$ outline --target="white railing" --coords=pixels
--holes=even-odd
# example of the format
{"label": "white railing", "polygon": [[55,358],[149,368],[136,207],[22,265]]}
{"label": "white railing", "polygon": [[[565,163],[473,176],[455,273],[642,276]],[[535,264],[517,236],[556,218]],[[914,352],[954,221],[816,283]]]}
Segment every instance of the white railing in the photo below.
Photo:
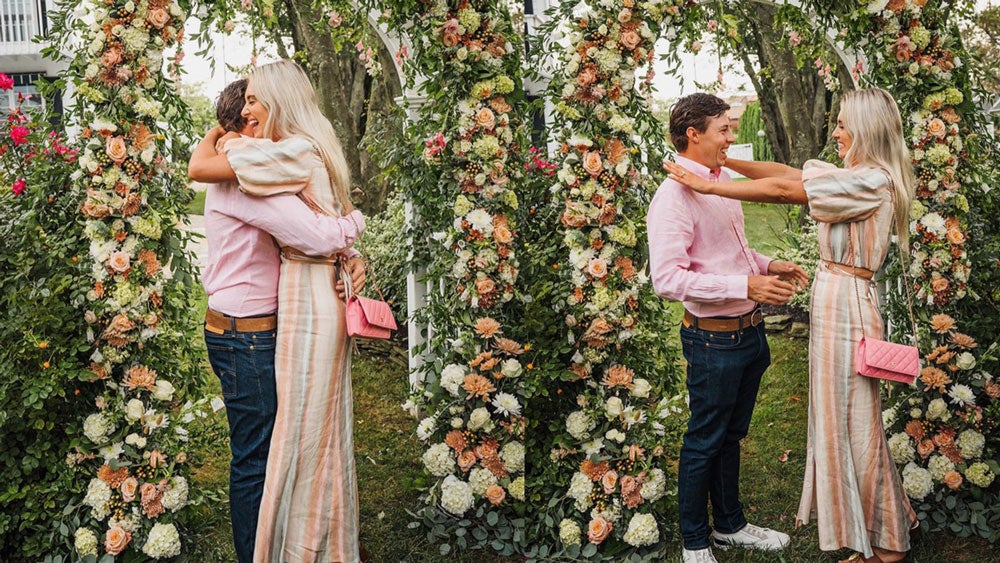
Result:
{"label": "white railing", "polygon": [[40,53],[42,45],[31,42],[33,38],[45,32],[44,22],[45,14],[43,7],[43,0],[0,0],[0,55],[27,55]]}

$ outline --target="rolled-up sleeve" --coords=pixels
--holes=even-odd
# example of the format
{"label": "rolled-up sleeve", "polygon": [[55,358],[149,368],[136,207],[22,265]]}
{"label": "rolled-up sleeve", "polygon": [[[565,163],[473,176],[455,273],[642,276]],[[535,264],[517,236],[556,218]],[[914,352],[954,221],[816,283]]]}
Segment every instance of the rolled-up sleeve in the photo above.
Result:
{"label": "rolled-up sleeve", "polygon": [[837,223],[863,220],[868,217],[880,207],[883,201],[881,189],[890,184],[889,178],[883,170],[877,168],[859,167],[844,169],[822,161],[810,160],[803,167],[803,184],[807,195],[811,218],[821,223]]}
{"label": "rolled-up sleeve", "polygon": [[293,194],[302,191],[308,184],[317,166],[322,167],[322,161],[312,143],[307,139],[300,137],[291,137],[277,141],[244,137],[229,141],[223,149],[237,177],[241,190],[254,196],[268,196],[280,194]]}

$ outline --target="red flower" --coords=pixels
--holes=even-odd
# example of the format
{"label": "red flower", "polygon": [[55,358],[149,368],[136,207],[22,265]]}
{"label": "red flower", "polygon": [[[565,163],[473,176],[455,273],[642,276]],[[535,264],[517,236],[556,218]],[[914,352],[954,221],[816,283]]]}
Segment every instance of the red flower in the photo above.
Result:
{"label": "red flower", "polygon": [[30,132],[28,128],[21,126],[16,126],[11,128],[10,136],[15,145],[20,145],[26,143],[26,139]]}
{"label": "red flower", "polygon": [[12,89],[14,86],[14,81],[11,77],[4,73],[0,73],[0,90],[4,91]]}
{"label": "red flower", "polygon": [[26,186],[26,182],[23,178],[19,178],[12,184],[12,190],[15,195],[20,195],[24,190]]}

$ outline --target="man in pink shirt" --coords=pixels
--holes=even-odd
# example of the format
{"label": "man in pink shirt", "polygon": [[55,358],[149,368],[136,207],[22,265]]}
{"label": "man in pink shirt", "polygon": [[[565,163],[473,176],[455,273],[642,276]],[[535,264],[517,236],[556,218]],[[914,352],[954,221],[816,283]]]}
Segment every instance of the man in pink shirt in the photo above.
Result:
{"label": "man in pink shirt", "polygon": [[[789,262],[775,261],[750,249],[746,240],[742,207],[738,201],[699,194],[669,178],[658,189],[649,208],[647,219],[652,284],[659,297],[683,302],[686,311],[680,333],[687,365],[687,384],[691,414],[680,454],[678,496],[684,562],[714,563],[709,537],[721,549],[736,546],[769,550],[782,549],[789,540],[789,535],[747,523],[739,497],[740,440],[747,434],[762,374],[771,362],[759,303],[784,304],[792,298],[796,284],[805,284],[808,278],[801,268]],[[713,95],[698,93],[678,100],[670,115],[670,138],[678,153],[676,160],[692,172],[712,181],[728,181],[729,177],[722,169],[728,148],[735,140],[727,114],[729,105]],[[714,529],[710,534],[707,504],[711,497]]]}
{"label": "man in pink shirt", "polygon": [[[328,256],[342,250],[355,287],[359,289],[364,280],[364,265],[351,246],[366,224],[359,210],[343,218],[317,215],[295,194],[259,198],[244,194],[236,184],[209,186],[206,196],[205,221],[210,261],[203,275],[203,284],[208,295],[205,336],[210,363],[221,382],[231,436],[230,505],[234,542],[239,563],[250,563],[253,559],[253,550],[271,435],[277,406],[275,387],[275,354],[280,259],[276,238],[308,256]],[[240,115],[247,81],[239,80],[225,87],[217,103],[217,116],[223,129],[233,132],[243,131],[247,121]],[[220,132],[212,130],[195,151],[212,151]],[[198,170],[188,170],[196,179]]]}

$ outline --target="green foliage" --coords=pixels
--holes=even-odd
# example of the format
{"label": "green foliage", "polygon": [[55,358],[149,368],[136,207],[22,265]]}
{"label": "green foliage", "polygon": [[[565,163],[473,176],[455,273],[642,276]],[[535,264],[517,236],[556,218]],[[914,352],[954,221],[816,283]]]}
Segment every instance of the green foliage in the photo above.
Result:
{"label": "green foliage", "polygon": [[[0,123],[0,187],[0,271],[0,309],[5,313],[0,328],[0,420],[0,436],[4,437],[0,454],[0,473],[5,477],[0,489],[0,560],[23,553],[46,553],[51,547],[62,543],[53,526],[53,516],[61,513],[80,484],[74,483],[65,461],[68,445],[79,431],[80,415],[91,408],[96,389],[89,383],[87,327],[79,308],[88,287],[84,265],[88,256],[88,241],[83,237],[79,203],[81,195],[70,176],[77,169],[75,152],[69,151],[60,132],[51,128],[49,116],[15,111]],[[10,139],[14,127],[31,131],[21,144]],[[23,193],[14,193],[11,185],[23,180]]]}
{"label": "green foliage", "polygon": [[395,318],[399,321],[407,318],[407,302],[408,244],[400,244],[406,231],[405,204],[401,192],[397,191],[388,199],[386,208],[379,214],[366,219],[366,229],[361,241],[357,246],[367,257],[370,266],[369,275],[363,294],[372,297],[378,297],[376,286],[381,290],[381,294],[392,307]]}
{"label": "green foliage", "polygon": [[753,145],[753,158],[757,161],[774,161],[774,156],[771,150],[770,144],[764,131],[760,103],[755,101],[748,104],[741,118],[736,135],[736,143],[748,143]]}
{"label": "green foliage", "polygon": [[[807,217],[803,222],[792,228],[784,231],[783,236],[785,247],[779,250],[774,257],[779,260],[790,261],[801,266],[811,276],[816,272],[819,261],[819,247],[816,222]],[[811,298],[811,285],[796,292],[789,304],[803,311],[808,311]]]}

